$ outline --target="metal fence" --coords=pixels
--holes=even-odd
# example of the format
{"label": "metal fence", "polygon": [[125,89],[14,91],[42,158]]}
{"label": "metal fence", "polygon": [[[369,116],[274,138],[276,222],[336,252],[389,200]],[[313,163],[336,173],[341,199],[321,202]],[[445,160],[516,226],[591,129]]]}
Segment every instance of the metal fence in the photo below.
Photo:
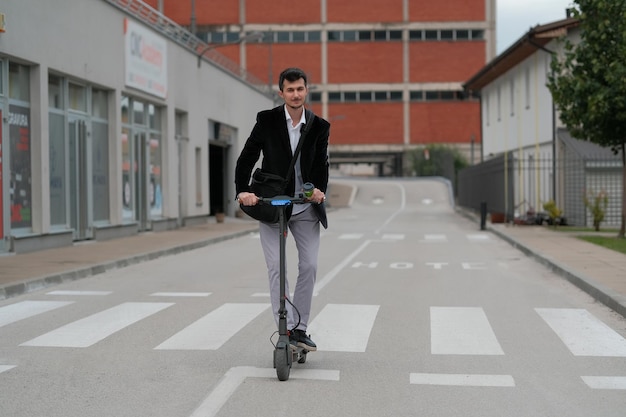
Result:
{"label": "metal fence", "polygon": [[548,155],[538,155],[534,153],[517,152],[499,156],[483,163],[469,167],[459,172],[458,179],[457,203],[462,206],[479,212],[482,201],[486,203],[488,212],[493,215],[501,214],[506,222],[521,218],[532,212],[541,212],[545,203],[553,199],[569,225],[590,227],[594,224],[591,212],[584,201],[586,195],[592,203],[601,192],[607,194],[608,202],[602,227],[619,227],[621,223],[622,179],[623,167],[620,157],[607,157],[606,154],[581,156],[571,152],[560,152],[558,159]]}

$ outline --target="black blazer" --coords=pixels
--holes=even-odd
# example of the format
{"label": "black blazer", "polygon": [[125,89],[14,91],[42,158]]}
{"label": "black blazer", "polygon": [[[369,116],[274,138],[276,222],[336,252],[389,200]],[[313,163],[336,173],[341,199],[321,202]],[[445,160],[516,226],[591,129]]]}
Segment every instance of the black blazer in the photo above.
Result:
{"label": "black blazer", "polygon": [[[253,168],[263,152],[262,168],[264,171],[286,177],[289,166],[293,155],[286,123],[284,104],[269,110],[262,111],[257,114],[256,123],[237,161],[235,176],[236,193],[248,192],[250,188],[250,180]],[[300,161],[303,181],[312,183],[319,189],[325,193],[328,185],[329,172],[328,149],[330,124],[325,120],[313,114],[313,120],[306,120],[307,124],[312,123],[309,131],[305,137],[301,148]],[[324,228],[327,228],[327,218],[324,204],[312,204],[317,216]],[[287,187],[287,194],[295,195],[295,181],[293,175]]]}

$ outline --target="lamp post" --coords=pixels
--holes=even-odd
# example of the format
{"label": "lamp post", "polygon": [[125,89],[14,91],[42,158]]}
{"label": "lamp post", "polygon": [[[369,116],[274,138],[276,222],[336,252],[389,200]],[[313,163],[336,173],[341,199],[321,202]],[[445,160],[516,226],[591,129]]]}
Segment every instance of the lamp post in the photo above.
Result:
{"label": "lamp post", "polygon": [[256,40],[263,38],[263,34],[260,32],[252,32],[242,37],[241,37],[235,41],[218,44],[207,45],[197,56],[197,65],[199,69],[201,66],[202,57],[210,50],[221,47],[231,45],[239,44],[245,41],[249,41]]}

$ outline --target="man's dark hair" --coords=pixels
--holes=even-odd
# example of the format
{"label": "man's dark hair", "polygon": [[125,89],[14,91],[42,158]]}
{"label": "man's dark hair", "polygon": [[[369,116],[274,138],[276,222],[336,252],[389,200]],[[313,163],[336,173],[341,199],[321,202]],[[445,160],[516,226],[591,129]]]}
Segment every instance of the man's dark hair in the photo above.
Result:
{"label": "man's dark hair", "polygon": [[294,82],[302,78],[304,81],[306,87],[307,83],[307,75],[302,69],[293,67],[294,68],[288,68],[282,71],[279,77],[279,87],[280,91],[283,91],[283,82],[286,80],[290,82]]}

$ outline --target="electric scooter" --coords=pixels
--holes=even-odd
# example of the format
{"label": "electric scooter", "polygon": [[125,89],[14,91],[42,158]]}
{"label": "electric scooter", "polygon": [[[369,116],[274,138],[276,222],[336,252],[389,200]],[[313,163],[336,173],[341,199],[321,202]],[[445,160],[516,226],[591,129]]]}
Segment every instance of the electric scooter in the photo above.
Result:
{"label": "electric scooter", "polygon": [[289,294],[286,294],[286,254],[287,220],[286,211],[287,207],[293,204],[301,204],[307,202],[306,198],[310,197],[313,193],[314,187],[311,183],[306,183],[303,188],[304,192],[298,193],[298,197],[281,196],[269,197],[259,197],[258,203],[263,204],[269,204],[278,208],[279,212],[280,254],[280,304],[278,313],[279,317],[278,330],[279,337],[275,345],[273,361],[279,381],[285,381],[289,379],[290,370],[293,362],[305,363],[308,351],[301,347],[290,344],[289,335],[289,331],[287,327],[287,313],[286,304]]}

